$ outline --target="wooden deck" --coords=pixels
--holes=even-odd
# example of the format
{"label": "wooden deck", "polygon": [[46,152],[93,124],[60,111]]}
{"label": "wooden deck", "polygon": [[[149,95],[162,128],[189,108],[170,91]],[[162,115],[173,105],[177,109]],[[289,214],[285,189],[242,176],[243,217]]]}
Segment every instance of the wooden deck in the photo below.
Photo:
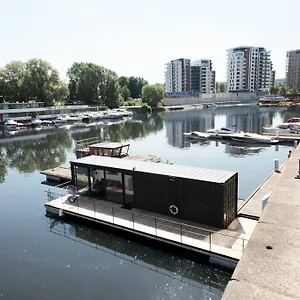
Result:
{"label": "wooden deck", "polygon": [[46,175],[46,180],[53,181],[58,181],[56,182],[65,181],[70,181],[71,179],[71,172],[70,168],[64,167],[56,167],[56,168],[45,170],[40,172],[40,174]]}
{"label": "wooden deck", "polygon": [[234,263],[239,260],[256,225],[257,221],[244,218],[238,218],[225,230],[213,228],[193,222],[182,220],[167,216],[136,209],[129,210],[123,209],[121,205],[84,196],[80,196],[78,201],[74,203],[69,202],[66,195],[47,202],[45,205],[47,212],[59,215],[59,211],[66,215],[70,215],[89,220],[90,221],[104,224],[157,240],[172,244],[198,252],[208,254],[213,257],[220,258],[224,258]]}

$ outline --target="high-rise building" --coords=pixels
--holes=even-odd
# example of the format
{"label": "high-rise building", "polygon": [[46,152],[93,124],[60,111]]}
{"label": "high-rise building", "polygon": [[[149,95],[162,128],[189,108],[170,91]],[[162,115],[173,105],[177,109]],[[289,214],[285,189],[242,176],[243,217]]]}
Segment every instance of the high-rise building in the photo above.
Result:
{"label": "high-rise building", "polygon": [[229,92],[237,92],[241,91],[250,92],[268,92],[273,83],[272,63],[270,57],[270,51],[267,51],[265,48],[248,46],[246,47],[242,46],[227,50],[228,55],[227,78],[227,88]]}
{"label": "high-rise building", "polygon": [[190,59],[187,59],[181,58],[179,59],[173,60],[169,62],[166,64],[165,77],[165,88],[167,93],[172,93],[189,92],[191,89],[191,76],[190,63]]}
{"label": "high-rise building", "polygon": [[192,61],[191,66],[191,90],[192,92],[201,93],[210,93],[214,91],[215,87],[215,71],[212,70],[212,60],[203,59],[201,60]]}
{"label": "high-rise building", "polygon": [[286,68],[286,87],[287,89],[291,89],[296,88],[297,91],[300,91],[300,49],[298,50],[288,51],[287,53]]}

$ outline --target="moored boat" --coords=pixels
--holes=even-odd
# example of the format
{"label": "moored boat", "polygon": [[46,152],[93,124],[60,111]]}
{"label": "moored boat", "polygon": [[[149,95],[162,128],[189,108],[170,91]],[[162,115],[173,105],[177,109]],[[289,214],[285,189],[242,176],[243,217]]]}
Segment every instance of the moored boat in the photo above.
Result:
{"label": "moored boat", "polygon": [[183,133],[183,134],[186,138],[200,140],[205,140],[209,138],[210,136],[210,134],[204,133],[198,131],[194,131],[194,132],[187,133]]}
{"label": "moored boat", "polygon": [[270,137],[262,135],[251,133],[238,133],[236,134],[231,136],[231,140],[235,141],[240,142],[255,144],[269,144],[274,145],[279,143],[279,140],[273,137]]}
{"label": "moored boat", "polygon": [[218,129],[209,129],[206,131],[207,133],[216,134],[228,134],[237,133],[241,133],[241,131],[236,129],[234,124],[233,127],[233,128],[226,127],[222,127]]}

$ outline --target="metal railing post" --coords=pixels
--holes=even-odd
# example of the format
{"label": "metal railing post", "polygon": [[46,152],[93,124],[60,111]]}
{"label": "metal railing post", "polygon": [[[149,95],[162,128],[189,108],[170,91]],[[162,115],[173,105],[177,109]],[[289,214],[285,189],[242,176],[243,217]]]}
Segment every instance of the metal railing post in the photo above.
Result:
{"label": "metal railing post", "polygon": [[182,240],[183,228],[182,223],[180,226],[180,232],[181,242],[182,244]]}
{"label": "metal railing post", "polygon": [[154,218],[155,224],[155,233],[157,237],[157,221],[156,217]]}
{"label": "metal railing post", "polygon": [[244,241],[244,237],[242,240],[242,252],[244,252],[245,248]]}
{"label": "metal railing post", "polygon": [[134,230],[134,213],[132,211],[132,216],[133,228]]}
{"label": "metal railing post", "polygon": [[112,212],[113,224],[115,223],[114,220],[114,208],[112,206]]}
{"label": "metal railing post", "polygon": [[209,237],[209,250],[211,253],[212,243],[212,236],[210,232]]}
{"label": "metal railing post", "polygon": [[94,212],[94,218],[96,218],[96,207],[95,202],[93,202]]}

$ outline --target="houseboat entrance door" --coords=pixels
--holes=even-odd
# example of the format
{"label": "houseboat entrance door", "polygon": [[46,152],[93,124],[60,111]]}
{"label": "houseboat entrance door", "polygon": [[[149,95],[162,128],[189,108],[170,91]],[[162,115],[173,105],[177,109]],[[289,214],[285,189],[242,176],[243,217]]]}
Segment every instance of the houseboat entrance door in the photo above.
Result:
{"label": "houseboat entrance door", "polygon": [[172,177],[169,177],[169,200],[171,203],[170,207],[173,207],[174,211],[172,214],[179,216],[180,214],[180,187],[179,182],[176,182],[176,178]]}
{"label": "houseboat entrance door", "polygon": [[130,208],[134,207],[134,196],[133,183],[133,179],[132,175],[130,175],[124,174],[123,176],[124,198],[124,207],[129,208]]}

